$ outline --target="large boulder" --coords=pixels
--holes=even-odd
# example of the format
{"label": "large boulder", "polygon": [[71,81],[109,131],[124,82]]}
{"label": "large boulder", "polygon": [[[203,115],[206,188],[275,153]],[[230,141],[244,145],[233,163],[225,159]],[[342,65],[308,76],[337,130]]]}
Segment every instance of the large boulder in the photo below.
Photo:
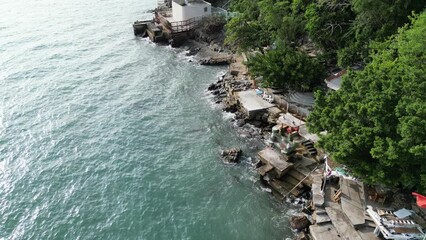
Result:
{"label": "large boulder", "polygon": [[297,216],[292,216],[290,220],[290,224],[292,228],[297,230],[300,231],[308,227],[309,227],[310,223],[307,217],[303,215],[295,215]]}
{"label": "large boulder", "polygon": [[220,84],[218,84],[213,83],[209,85],[208,90],[211,91],[218,89],[219,85]]}
{"label": "large boulder", "polygon": [[221,155],[223,159],[224,162],[229,163],[236,163],[238,162],[242,152],[240,148],[234,147],[236,148],[232,148],[228,149],[222,151]]}
{"label": "large boulder", "polygon": [[227,65],[231,63],[233,59],[232,55],[223,55],[219,56],[213,56],[209,58],[200,60],[200,64],[203,65]]}

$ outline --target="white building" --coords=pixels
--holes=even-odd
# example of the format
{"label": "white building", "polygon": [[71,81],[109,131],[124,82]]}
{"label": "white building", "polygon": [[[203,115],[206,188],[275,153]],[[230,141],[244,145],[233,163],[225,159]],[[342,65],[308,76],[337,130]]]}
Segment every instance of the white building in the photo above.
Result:
{"label": "white building", "polygon": [[172,7],[173,21],[184,21],[193,18],[206,16],[211,15],[211,8],[212,10],[211,4],[203,0],[173,0],[172,3]]}

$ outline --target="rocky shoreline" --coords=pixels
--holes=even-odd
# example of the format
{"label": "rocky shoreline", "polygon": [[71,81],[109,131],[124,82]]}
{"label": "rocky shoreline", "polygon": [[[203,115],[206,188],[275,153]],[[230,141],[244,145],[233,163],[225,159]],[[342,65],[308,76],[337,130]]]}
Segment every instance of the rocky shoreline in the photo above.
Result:
{"label": "rocky shoreline", "polygon": [[[259,160],[256,164],[256,169],[262,182],[278,199],[297,204],[303,206],[302,214],[290,217],[290,226],[298,232],[297,239],[312,239],[316,240],[325,239],[377,239],[377,232],[371,218],[366,215],[367,204],[375,206],[378,196],[378,192],[364,194],[364,188],[368,187],[356,179],[348,179],[346,175],[340,175],[329,178],[328,173],[327,156],[319,149],[315,149],[314,142],[320,138],[309,133],[306,128],[304,120],[310,111],[300,111],[298,106],[292,105],[291,100],[281,98],[273,94],[274,90],[257,89],[256,84],[249,79],[246,68],[243,64],[245,58],[231,52],[223,47],[224,32],[222,22],[218,20],[214,21],[204,21],[195,28],[184,44],[179,46],[187,51],[187,56],[194,56],[194,60],[201,65],[229,65],[228,71],[219,77],[217,81],[209,85],[207,90],[213,95],[213,102],[221,105],[223,111],[234,114],[231,120],[237,133],[242,137],[266,147],[257,154]],[[241,149],[230,146],[220,154],[225,164],[237,164],[242,153]],[[355,210],[346,208],[348,202],[350,206],[358,206]],[[277,102],[277,104],[268,106],[265,102]],[[410,208],[405,202],[404,207]],[[349,186],[354,189],[348,191]]]}
{"label": "rocky shoreline", "polygon": [[[249,118],[245,112],[241,108],[237,100],[233,94],[235,92],[246,91],[253,88],[253,84],[248,78],[247,71],[241,68],[242,64],[241,57],[234,56],[234,60],[230,65],[226,73],[219,77],[217,81],[209,85],[207,89],[213,96],[213,102],[221,105],[224,112],[234,113],[234,116],[231,120],[236,131],[241,137],[257,142],[259,146],[266,146],[265,142],[271,137],[272,131],[279,115],[271,116],[272,114],[265,113],[258,115],[254,118]],[[297,234],[297,239],[307,239],[307,227],[311,224],[306,216],[293,216],[290,220],[291,227],[300,233]],[[297,205],[303,208],[309,204],[310,192],[307,191],[299,197],[289,196],[284,200],[289,203]],[[229,159],[228,151],[233,151],[232,147],[231,149],[222,152],[221,157],[225,163],[234,163],[239,162],[233,156]],[[260,176],[263,187],[272,188],[268,183],[264,181],[261,175]],[[261,160],[256,164],[256,168],[262,167]],[[278,196],[277,200],[282,202],[282,198]],[[238,155],[242,151],[238,149]]]}
{"label": "rocky shoreline", "polygon": [[[303,240],[311,239],[318,240],[327,238],[334,239],[340,239],[344,236],[357,236],[353,239],[379,239],[374,233],[374,223],[365,211],[366,206],[380,206],[380,200],[377,201],[374,197],[378,193],[370,193],[373,189],[365,187],[367,192],[364,197],[364,185],[361,181],[344,179],[346,177],[338,176],[324,177],[328,165],[324,162],[327,157],[320,149],[315,149],[313,142],[304,138],[298,126],[296,131],[299,136],[299,147],[291,154],[283,154],[279,157],[285,162],[294,166],[282,172],[270,174],[272,168],[268,159],[263,159],[261,153],[273,148],[285,150],[281,143],[286,141],[277,141],[277,138],[292,138],[294,127],[276,129],[279,122],[278,117],[286,112],[283,108],[275,112],[268,111],[250,118],[242,107],[235,93],[253,90],[253,84],[248,78],[246,69],[242,65],[241,57],[235,55],[227,72],[219,77],[217,81],[209,85],[207,90],[211,92],[214,102],[221,105],[223,110],[234,114],[232,121],[236,131],[240,136],[257,142],[264,146],[270,146],[258,153],[260,160],[256,165],[261,181],[280,201],[284,200],[289,203],[298,205],[301,209],[300,214],[293,215],[290,219],[290,224],[296,234],[294,239]],[[360,195],[359,199],[346,197],[347,193],[343,194],[344,201],[361,205],[357,210],[347,209],[341,202],[339,192],[347,186],[356,185],[360,187],[353,192]],[[415,209],[415,205],[400,202],[399,198],[389,200],[386,206],[395,209],[410,208]],[[417,209],[413,216],[417,216],[415,220],[421,224],[426,224],[424,211]],[[353,210],[366,216],[359,219],[360,226],[355,220],[345,216],[351,216]],[[231,155],[231,160],[227,159],[229,155],[221,153],[225,163],[238,162],[238,155]],[[300,182],[294,184],[295,178],[291,171],[302,172],[306,172],[303,179],[299,178]],[[311,163],[301,166],[300,162],[306,161],[310,159]],[[290,183],[294,185],[293,189],[286,188]],[[305,178],[309,178],[309,183],[305,183]],[[241,154],[239,148],[237,154]],[[329,232],[323,232],[330,228]]]}
{"label": "rocky shoreline", "polygon": [[248,78],[243,61],[242,56],[231,52],[223,47],[215,43],[210,44],[194,40],[189,40],[180,47],[187,51],[186,56],[193,56],[197,64],[204,65],[209,65],[213,66],[228,65],[228,70],[222,75],[218,77],[217,81],[209,85],[207,89],[213,96],[213,102],[220,105],[223,111],[234,114],[232,121],[236,131],[240,136],[257,142],[263,144],[265,139],[271,132],[273,126],[278,116],[272,117],[268,114],[264,114],[252,119],[248,118],[240,108],[233,94],[235,92],[248,90],[253,88],[253,83]]}
{"label": "rocky shoreline", "polygon": [[[299,206],[301,210],[300,214],[294,215],[290,218],[290,225],[295,232],[295,239],[302,240],[312,239],[317,240],[326,238],[333,239],[341,239],[340,234],[344,233],[340,224],[343,220],[346,229],[353,229],[348,231],[364,239],[379,239],[373,233],[371,221],[366,217],[365,224],[357,227],[346,221],[343,215],[348,214],[344,208],[336,198],[342,184],[327,186],[332,182],[323,177],[324,171],[323,153],[317,155],[317,151],[313,146],[313,142],[309,142],[304,138],[305,134],[309,135],[306,129],[300,131],[299,127],[302,123],[305,116],[294,110],[291,104],[285,102],[272,107],[261,113],[251,116],[244,110],[237,93],[255,91],[255,86],[247,74],[247,68],[243,65],[244,57],[233,53],[216,44],[193,40],[188,40],[181,48],[187,51],[186,56],[193,56],[193,61],[201,65],[229,65],[228,70],[205,89],[213,95],[212,101],[221,106],[223,111],[233,114],[232,122],[235,130],[241,137],[246,139],[257,149],[267,146],[264,150],[260,151],[257,155],[258,162],[253,162],[260,177],[262,185],[279,200]],[[243,154],[241,149],[232,146],[227,149],[223,149],[220,156],[225,164],[237,164]],[[281,163],[287,164],[288,168],[277,172],[277,166],[271,167],[270,159],[261,157],[261,153],[270,149],[272,152],[281,151],[280,159]],[[293,143],[285,138],[292,139],[295,128],[299,138],[296,142],[294,151],[290,154],[285,153],[289,144]],[[426,212],[416,209],[417,219],[421,224],[426,224]],[[402,207],[415,209],[415,206],[407,206],[408,201],[398,205],[392,200],[391,206],[395,209]],[[291,120],[287,120],[285,124],[279,121],[283,114],[287,115],[289,111],[299,118],[291,116]],[[254,99],[263,98],[267,102],[269,97],[276,100],[267,89],[266,99],[263,95],[251,97]],[[301,167],[299,163],[309,158],[314,161]],[[326,191],[322,190],[322,182],[327,183]],[[375,205],[375,201],[361,200],[369,203]],[[299,179],[293,174],[300,174]],[[357,192],[362,192],[361,187]],[[317,176],[312,178],[311,174]],[[282,144],[287,143],[287,147]]]}

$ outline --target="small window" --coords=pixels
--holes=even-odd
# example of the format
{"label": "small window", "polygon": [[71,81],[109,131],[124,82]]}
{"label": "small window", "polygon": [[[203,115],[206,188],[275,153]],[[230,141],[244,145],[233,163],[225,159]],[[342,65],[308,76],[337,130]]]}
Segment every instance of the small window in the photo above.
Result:
{"label": "small window", "polygon": [[204,9],[204,12],[207,12],[208,10],[208,8],[206,6]]}

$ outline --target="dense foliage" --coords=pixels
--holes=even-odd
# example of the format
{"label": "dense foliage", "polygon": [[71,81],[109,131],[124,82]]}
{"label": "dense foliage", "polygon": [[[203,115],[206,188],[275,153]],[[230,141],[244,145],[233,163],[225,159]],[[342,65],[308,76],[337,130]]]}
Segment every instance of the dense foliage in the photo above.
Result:
{"label": "dense foliage", "polygon": [[[350,70],[343,80],[341,90],[331,93],[317,92],[315,108],[309,117],[309,126],[312,131],[319,132],[327,130],[328,134],[322,138],[323,147],[338,161],[351,167],[355,174],[363,177],[368,182],[378,182],[393,186],[400,186],[426,192],[426,69],[426,18],[425,13],[416,16],[412,26],[404,26],[410,22],[410,17],[425,10],[426,1],[410,0],[234,0],[230,10],[241,13],[226,25],[228,45],[242,51],[254,51],[260,53],[249,59],[248,63],[251,74],[263,77],[266,84],[270,86],[303,90],[310,89],[321,80],[322,69],[345,68],[358,64],[365,66],[364,70],[356,72]],[[308,52],[317,55],[316,59],[308,57]]]}
{"label": "dense foliage", "polygon": [[426,6],[426,1],[412,0],[258,0],[233,0],[231,10],[240,13],[238,17],[231,20],[227,25],[227,43],[243,51],[256,50],[272,44],[278,40],[283,40],[290,46],[296,48],[309,43],[315,44],[317,49],[322,51],[325,55],[327,65],[337,63],[341,67],[346,67],[358,62],[365,62],[369,60],[368,56],[370,41],[382,41],[396,32],[398,28],[409,22],[409,16],[414,12],[420,13]]}
{"label": "dense foliage", "polygon": [[253,57],[249,58],[247,64],[250,74],[256,76],[262,76],[265,84],[269,87],[298,90],[302,91],[312,89],[313,86],[318,85],[318,80],[322,78],[322,67],[317,60],[309,57],[301,52],[293,50],[292,48],[279,44],[275,49],[267,51],[265,54],[257,54]]}
{"label": "dense foliage", "polygon": [[361,71],[351,71],[343,80],[342,87],[339,91],[326,93],[316,92],[316,105],[308,120],[310,130],[318,133],[325,130],[329,133],[322,137],[321,143],[326,150],[331,153],[334,159],[349,166],[357,175],[362,176],[367,182],[378,182],[393,186],[400,186],[426,192],[426,68],[426,12],[414,18],[412,26],[401,28],[397,34],[384,42],[371,44],[371,62]]}

